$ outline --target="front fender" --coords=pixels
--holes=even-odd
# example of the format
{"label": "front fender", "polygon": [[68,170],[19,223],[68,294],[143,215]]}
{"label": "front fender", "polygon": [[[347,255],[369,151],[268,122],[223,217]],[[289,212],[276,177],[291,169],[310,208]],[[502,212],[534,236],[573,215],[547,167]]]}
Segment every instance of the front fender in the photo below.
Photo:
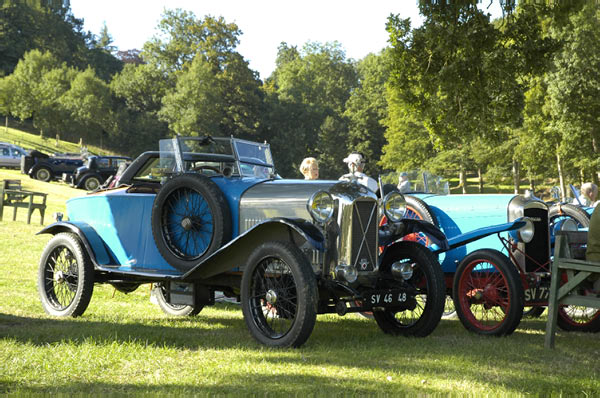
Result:
{"label": "front fender", "polygon": [[403,219],[402,221],[395,223],[389,223],[381,228],[379,232],[379,242],[381,246],[386,246],[391,243],[400,239],[407,235],[415,233],[423,233],[438,247],[448,249],[448,242],[444,233],[436,226],[426,221],[415,219]]}
{"label": "front fender", "polygon": [[59,233],[66,232],[74,233],[78,236],[82,243],[90,258],[95,265],[106,265],[111,264],[111,257],[107,251],[102,240],[95,230],[87,223],[79,221],[71,221],[67,222],[61,221],[51,224],[40,231],[35,235],[46,234],[50,234],[55,235]]}
{"label": "front fender", "polygon": [[448,240],[448,248],[440,248],[434,251],[435,254],[439,254],[447,251],[467,244],[472,242],[494,234],[516,230],[526,225],[526,222],[519,219],[512,222],[495,225],[476,229],[449,239]]}
{"label": "front fender", "polygon": [[253,250],[261,244],[270,241],[288,241],[305,250],[312,250],[325,251],[325,240],[320,230],[312,224],[304,220],[284,218],[273,218],[259,223],[241,235],[231,241],[195,266],[183,276],[184,280],[194,280],[205,279],[233,269],[242,267]]}

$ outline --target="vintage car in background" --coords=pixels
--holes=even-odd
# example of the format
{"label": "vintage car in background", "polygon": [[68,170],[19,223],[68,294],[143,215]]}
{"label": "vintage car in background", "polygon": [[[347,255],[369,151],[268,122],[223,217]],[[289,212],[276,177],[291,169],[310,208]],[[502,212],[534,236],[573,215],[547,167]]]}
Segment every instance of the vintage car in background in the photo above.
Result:
{"label": "vintage car in background", "polygon": [[[215,290],[239,298],[247,327],[255,339],[269,346],[301,346],[311,334],[318,314],[371,311],[378,325],[384,332],[395,335],[428,336],[438,324],[444,307],[445,293],[443,274],[433,252],[416,242],[399,240],[407,234],[423,233],[438,247],[446,247],[445,235],[429,223],[403,218],[406,202],[401,194],[393,192],[381,199],[356,181],[313,181],[281,179],[276,175],[269,145],[230,138],[177,138],[161,141],[160,151],[141,154],[121,175],[117,188],[99,191],[67,201],[68,222],[57,215],[58,221],[39,232],[53,235],[41,256],[38,277],[38,289],[43,307],[47,313],[57,316],[79,316],[87,309],[95,284],[108,283],[125,292],[134,291],[140,284],[152,283],[162,311],[176,315],[193,315],[214,302]],[[390,222],[379,229],[378,220],[384,213]]]}
{"label": "vintage car in background", "polygon": [[78,167],[83,166],[86,155],[73,153],[63,154],[55,154],[51,156],[33,149],[28,155],[21,157],[21,173],[29,175],[31,178],[46,182],[59,179],[65,174],[72,175]]}
{"label": "vintage car in background", "polygon": [[[547,304],[550,282],[550,269],[555,233],[563,229],[575,229],[589,225],[581,209],[568,204],[554,205],[551,212],[547,203],[531,195],[495,194],[448,195],[447,183],[441,178],[422,172],[408,173],[412,188],[405,195],[407,206],[407,216],[428,221],[439,227],[447,236],[449,245],[453,248],[453,240],[458,237],[463,244],[443,253],[425,236],[417,233],[413,238],[439,254],[439,260],[445,275],[447,291],[453,298],[454,306],[461,321],[466,328],[481,334],[504,335],[511,333],[519,325],[524,307],[529,307],[539,315]],[[600,310],[569,306],[559,309],[558,324],[563,330],[600,331]],[[529,227],[521,229],[518,233],[501,231],[483,238],[481,231],[491,226],[512,221],[523,217],[528,218]],[[391,173],[382,177],[382,184],[388,188],[399,180],[399,173]],[[471,233],[482,238],[470,242],[467,236]]]}
{"label": "vintage car in background", "polygon": [[93,191],[97,189],[112,176],[116,174],[120,166],[124,164],[126,166],[131,162],[131,158],[122,156],[99,156],[93,155],[87,157],[84,165],[76,169],[74,173],[63,173],[62,180],[66,183],[76,188],[85,189],[89,191]]}
{"label": "vintage car in background", "polygon": [[26,150],[16,145],[10,144],[11,143],[0,142],[0,167],[19,168],[22,156],[26,156],[28,153]]}

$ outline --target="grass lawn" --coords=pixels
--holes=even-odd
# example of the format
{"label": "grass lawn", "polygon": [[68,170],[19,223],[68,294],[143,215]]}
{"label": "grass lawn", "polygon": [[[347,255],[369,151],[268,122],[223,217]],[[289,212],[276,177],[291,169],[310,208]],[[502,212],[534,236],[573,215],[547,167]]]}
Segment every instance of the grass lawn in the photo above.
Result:
{"label": "grass lawn", "polygon": [[[116,291],[110,286],[96,285],[90,307],[82,317],[74,319],[51,318],[43,312],[36,289],[37,262],[49,236],[35,236],[40,229],[37,212],[29,226],[25,222],[25,212],[20,208],[17,222],[12,222],[11,208],[0,223],[0,394],[93,394],[97,396],[145,393],[175,394],[286,395],[423,395],[428,394],[487,396],[501,394],[520,395],[569,395],[586,396],[600,394],[600,335],[558,332],[555,351],[543,349],[545,318],[524,320],[513,335],[503,338],[485,338],[467,332],[457,320],[443,320],[431,336],[421,339],[394,337],[383,334],[373,322],[351,314],[345,317],[320,314],[313,335],[302,348],[279,350],[266,348],[253,340],[245,326],[239,305],[222,303],[207,308],[194,318],[168,318],[149,299],[149,284],[128,295]],[[52,222],[50,215],[56,211],[64,211],[64,199],[85,193],[57,183],[42,183],[10,170],[0,169],[0,178],[21,178],[26,189],[49,192],[46,225]]]}
{"label": "grass lawn", "polygon": [[[12,128],[6,129],[3,125],[0,128],[0,142],[6,142],[20,146],[26,149],[34,149],[47,154],[60,153],[79,153],[81,149],[77,143],[68,142],[63,140],[58,141],[58,145],[55,137],[46,137],[42,138],[37,134],[33,134],[20,130]],[[110,154],[109,151],[104,150],[95,146],[85,144],[90,152],[97,154]]]}

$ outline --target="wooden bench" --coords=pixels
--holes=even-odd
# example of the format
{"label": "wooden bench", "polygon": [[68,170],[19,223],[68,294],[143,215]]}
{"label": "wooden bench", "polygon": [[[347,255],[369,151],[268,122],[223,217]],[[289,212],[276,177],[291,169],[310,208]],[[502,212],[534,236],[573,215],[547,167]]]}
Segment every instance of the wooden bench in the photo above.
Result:
{"label": "wooden bench", "polygon": [[[585,295],[583,283],[589,284],[588,278],[592,275],[600,276],[600,263],[585,261],[585,246],[587,242],[587,231],[560,231],[556,236],[555,254],[551,269],[551,281],[549,297],[548,314],[545,337],[545,348],[554,348],[558,309],[562,305],[575,305],[596,308],[600,308],[600,298],[596,295]],[[567,282],[561,285],[562,280],[566,274]]]}
{"label": "wooden bench", "polygon": [[[46,206],[46,201],[47,193],[28,191],[21,189],[21,180],[3,180],[0,186],[0,221],[2,220],[4,207],[6,206],[13,207],[13,221],[15,221],[18,208],[27,208],[27,223],[30,224],[33,212],[37,209],[40,213],[41,218],[40,225],[43,225]],[[39,201],[34,200],[40,197]]]}

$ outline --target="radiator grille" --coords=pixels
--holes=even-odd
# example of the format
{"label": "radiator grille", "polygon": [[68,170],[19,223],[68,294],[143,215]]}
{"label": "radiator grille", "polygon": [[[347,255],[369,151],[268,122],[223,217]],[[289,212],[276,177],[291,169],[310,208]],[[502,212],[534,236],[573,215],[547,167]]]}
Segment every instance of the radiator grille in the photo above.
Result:
{"label": "radiator grille", "polygon": [[377,205],[375,201],[358,201],[353,204],[352,219],[352,239],[351,258],[353,264],[359,272],[372,271],[376,268],[377,252],[377,236],[378,232],[377,221]]}
{"label": "radiator grille", "polygon": [[540,271],[540,265],[544,264],[548,265],[550,253],[549,240],[548,211],[545,209],[530,208],[524,210],[524,216],[531,218],[534,224],[535,232],[532,241],[525,245],[525,251],[527,255],[525,259],[525,268],[527,272]]}

